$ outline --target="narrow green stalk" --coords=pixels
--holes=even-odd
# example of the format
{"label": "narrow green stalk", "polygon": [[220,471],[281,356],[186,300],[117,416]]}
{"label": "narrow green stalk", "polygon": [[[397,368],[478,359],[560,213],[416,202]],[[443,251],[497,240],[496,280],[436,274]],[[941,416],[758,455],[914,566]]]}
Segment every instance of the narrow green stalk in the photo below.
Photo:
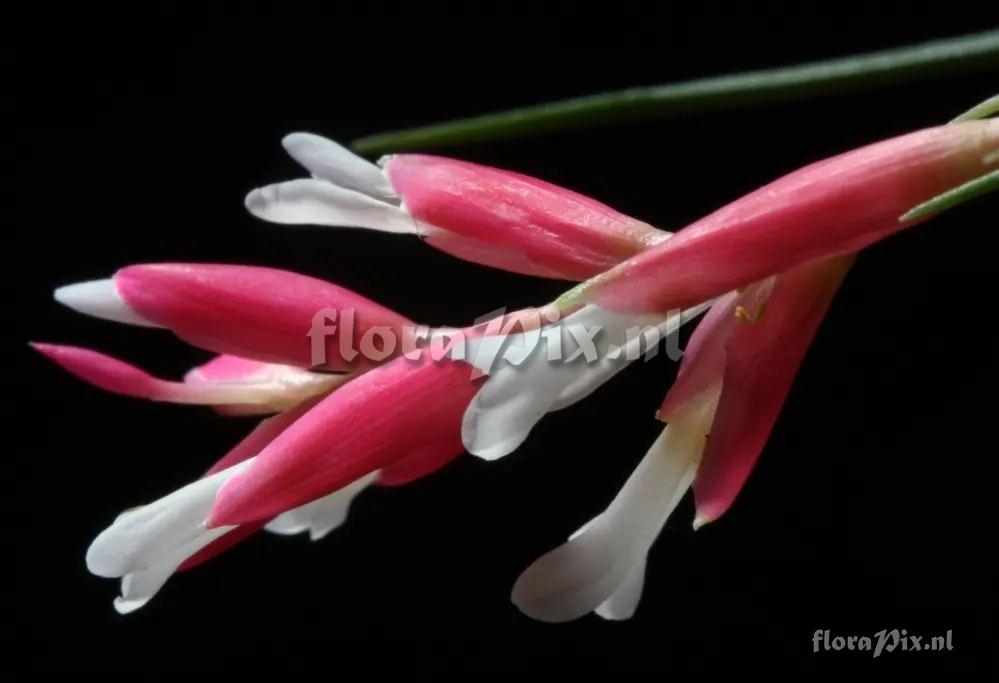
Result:
{"label": "narrow green stalk", "polygon": [[999,190],[999,170],[995,170],[939,195],[915,207],[900,217],[899,221],[905,223],[935,215],[970,200],[988,193]]}
{"label": "narrow green stalk", "polygon": [[635,88],[581,97],[416,128],[373,135],[355,140],[352,147],[360,153],[370,154],[458,144],[491,139],[504,139],[570,128],[582,128],[615,121],[644,119],[763,104],[935,77],[999,66],[999,29],[986,32],[889,50],[786,67],[657,86]]}
{"label": "narrow green stalk", "polygon": [[986,118],[999,113],[999,95],[995,95],[973,107],[953,120],[955,122],[974,120]]}

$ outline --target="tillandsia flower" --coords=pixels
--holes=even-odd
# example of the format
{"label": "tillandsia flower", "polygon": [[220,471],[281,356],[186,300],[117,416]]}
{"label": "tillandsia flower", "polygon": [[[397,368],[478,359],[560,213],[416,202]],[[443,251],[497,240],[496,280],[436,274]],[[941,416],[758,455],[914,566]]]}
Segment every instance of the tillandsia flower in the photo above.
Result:
{"label": "tillandsia flower", "polygon": [[[381,170],[321,139],[298,135],[284,144],[317,177],[256,190],[246,198],[251,211],[272,220],[362,226],[416,234],[462,258],[531,274],[588,280],[547,307],[514,315],[519,330],[490,323],[465,330],[467,357],[452,351],[437,359],[425,345],[411,354],[387,353],[374,360],[348,357],[341,343],[320,343],[326,369],[353,373],[350,380],[265,422],[204,478],[145,508],[124,515],[96,540],[87,561],[94,573],[123,577],[123,600],[141,604],[177,568],[196,564],[268,522],[278,531],[340,522],[351,497],[370,480],[401,483],[446,464],[465,449],[492,460],[514,450],[543,415],[586,396],[647,348],[648,337],[662,335],[715,302],[691,343],[677,383],[660,410],[669,425],[615,502],[568,543],[527,571],[514,589],[514,600],[526,613],[548,620],[566,620],[593,610],[614,619],[631,615],[640,595],[647,550],[692,479],[700,522],[716,518],[729,506],[764,444],[805,350],[854,251],[906,226],[897,220],[908,208],[999,165],[999,126],[993,121],[956,124],[911,134],[820,162],[776,181],[671,236],[578,195],[522,176],[433,157],[394,157]],[[356,305],[368,312],[363,329],[336,331],[336,341],[357,341],[378,325],[394,330],[409,321],[345,290],[301,276],[245,267],[175,265],[126,268],[109,281],[61,290],[57,297],[76,309],[127,322],[167,327],[189,342],[215,352],[301,368],[312,368],[313,348],[304,339],[318,309]],[[539,337],[565,352],[559,359],[528,351]],[[759,358],[775,368],[771,377],[760,376]]]}
{"label": "tillandsia flower", "polygon": [[640,600],[648,550],[686,489],[693,483],[696,507],[695,529],[726,512],[751,471],[780,411],[801,360],[853,258],[850,252],[907,226],[900,219],[908,209],[952,187],[985,174],[999,163],[999,121],[984,121],[930,129],[877,144],[806,167],[756,191],[679,232],[675,237],[581,286],[563,299],[572,306],[584,301],[618,311],[646,311],[686,305],[755,277],[782,274],[719,299],[692,336],[677,380],[658,413],[669,425],[607,510],[574,534],[569,541],[535,561],[516,582],[511,599],[528,615],[545,621],[566,621],[593,611],[610,620],[630,617]]}
{"label": "tillandsia flower", "polygon": [[587,197],[528,176],[451,159],[422,155],[401,155],[383,158],[380,168],[327,139],[307,133],[295,133],[284,137],[283,144],[288,153],[314,176],[271,185],[250,192],[245,201],[247,208],[260,218],[279,223],[299,223],[367,228],[386,232],[417,235],[436,248],[466,260],[519,273],[574,280],[589,278],[640,252],[669,235]]}
{"label": "tillandsia flower", "polygon": [[[168,328],[187,343],[212,351],[272,363],[339,371],[350,371],[370,367],[377,362],[357,351],[376,327],[402,338],[403,327],[415,325],[404,317],[349,290],[312,277],[269,268],[214,264],[174,264],[133,265],[118,271],[112,278],[64,286],[55,291],[56,300],[74,310],[101,318],[143,326]],[[306,336],[316,323],[325,323],[328,317],[335,318],[340,311],[353,313],[348,324],[334,325],[323,334],[321,349],[313,349]],[[322,362],[314,362],[316,356],[322,356]]]}
{"label": "tillandsia flower", "polygon": [[[989,154],[995,149],[994,129],[987,123],[932,129],[860,150],[810,167],[826,169],[828,186],[804,185],[814,193],[834,197],[843,186],[857,193],[859,200],[878,196],[860,182],[844,183],[844,173],[862,167],[874,184],[885,180],[888,193],[899,194],[893,187],[905,190],[904,196],[893,203],[881,201],[879,218],[892,224],[908,205],[923,200],[947,184],[956,183],[987,170]],[[572,387],[586,386],[588,391],[612,373],[599,366],[576,372],[566,363],[553,365],[537,361],[518,372],[506,365],[490,375],[464,412],[462,429],[464,445],[472,452],[491,458],[504,454],[520,443],[532,424],[549,409],[566,404],[565,392]],[[316,475],[302,459],[289,456],[263,464],[262,459],[221,491],[211,520],[217,524],[249,521],[274,512],[265,501],[278,493],[292,490],[290,462],[295,462],[295,481],[310,481],[310,490],[287,497],[278,507],[298,504],[336,482],[335,477],[319,485]],[[768,206],[758,198],[772,193],[777,206],[787,211],[781,234],[790,241],[802,241],[797,232],[813,233],[810,217],[794,210],[782,187],[801,188],[801,171],[764,190],[748,196],[749,218]],[[686,250],[683,260],[693,263],[680,272],[684,283],[710,280],[713,288],[702,286],[704,300],[716,296],[741,283],[718,281],[712,276],[711,261],[720,259],[722,265],[735,259],[726,251],[716,254],[715,244],[708,248]],[[617,312],[596,302],[573,313],[592,323],[608,323],[614,331],[638,323],[650,324],[670,319],[670,308],[646,305],[639,313]],[[563,307],[571,310],[592,291],[613,280],[600,275],[563,300]],[[862,221],[867,227],[886,235],[890,232],[871,222],[871,210],[854,210],[855,216],[846,215],[844,219]],[[821,256],[823,247],[833,253],[843,248],[835,232],[830,245],[817,238],[813,256]],[[612,270],[612,274],[629,272],[636,262],[641,264],[648,258],[642,255]],[[647,250],[649,255],[668,249],[675,237]],[[654,281],[649,276],[644,299],[655,299]],[[739,202],[719,213],[738,215]],[[936,179],[932,182],[924,181],[918,169]],[[741,259],[751,262],[753,253],[747,249]],[[852,203],[837,198],[838,204],[850,209]],[[923,193],[909,191],[912,183],[920,187]],[[688,297],[681,304],[700,304]],[[561,323],[571,326],[571,317]],[[906,171],[899,179],[899,167]],[[596,382],[587,377],[598,374]]]}
{"label": "tillandsia flower", "polygon": [[731,504],[756,461],[779,414],[797,370],[835,292],[853,260],[852,254],[805,264],[718,299],[691,336],[676,380],[663,402],[658,416],[668,424],[610,506],[569,538],[568,542],[539,558],[517,579],[511,599],[527,615],[545,621],[567,621],[593,611],[607,619],[630,619],[641,597],[649,548],[692,483],[697,511],[694,528],[721,515]]}

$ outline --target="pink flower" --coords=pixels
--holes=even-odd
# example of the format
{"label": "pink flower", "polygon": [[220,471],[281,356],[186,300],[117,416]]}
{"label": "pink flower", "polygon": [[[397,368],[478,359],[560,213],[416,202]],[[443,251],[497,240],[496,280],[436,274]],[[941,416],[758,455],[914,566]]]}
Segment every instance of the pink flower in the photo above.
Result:
{"label": "pink flower", "polygon": [[586,301],[617,311],[662,311],[690,306],[813,259],[856,251],[914,224],[899,220],[910,209],[947,190],[999,167],[999,119],[949,124],[886,140],[806,166],[745,196],[685,228],[675,236],[591,280],[576,292],[576,301]]}
{"label": "pink flower", "polygon": [[545,621],[567,621],[594,611],[606,619],[626,619],[633,615],[641,597],[648,551],[687,489],[693,484],[697,513],[694,528],[721,515],[733,501],[759,455],[784,402],[798,368],[834,294],[853,260],[852,254],[809,263],[717,300],[690,338],[677,379],[660,408],[660,418],[669,423],[609,507],[574,534],[569,541],[539,558],[520,576],[513,589],[512,600],[527,615]]}
{"label": "pink flower", "polygon": [[418,235],[433,246],[466,260],[524,274],[574,280],[589,278],[661,241],[666,234],[585,196],[524,175],[445,158],[421,155],[401,155],[384,158],[379,168],[329,140],[304,132],[287,135],[282,143],[291,156],[314,175],[310,178],[285,182],[256,189],[246,197],[246,207],[256,216],[274,222],[361,227],[387,232]]}
{"label": "pink flower", "polygon": [[[306,338],[318,315],[336,316],[340,312],[353,311],[353,326],[333,325],[325,337],[323,369],[342,371],[370,367],[374,364],[362,354],[345,359],[342,348],[358,349],[366,333],[379,326],[401,337],[403,327],[412,324],[408,319],[345,288],[304,275],[262,267],[211,264],[151,264],[130,266],[117,272],[111,279],[72,284],[55,290],[55,298],[66,306],[96,317],[138,325],[167,328],[188,343],[214,352],[304,368],[314,368],[312,346]],[[351,339],[340,339],[346,329]]]}

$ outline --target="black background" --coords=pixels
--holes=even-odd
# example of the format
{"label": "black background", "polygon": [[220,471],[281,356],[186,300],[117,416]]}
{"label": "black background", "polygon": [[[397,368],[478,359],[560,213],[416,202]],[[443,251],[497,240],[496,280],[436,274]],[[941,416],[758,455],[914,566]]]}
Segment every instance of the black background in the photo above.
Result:
{"label": "black background", "polygon": [[[102,393],[66,375],[25,346],[28,339],[92,345],[171,377],[207,357],[168,335],[86,319],[54,304],[50,290],[61,284],[108,275],[128,263],[175,260],[265,264],[328,278],[427,323],[459,325],[495,308],[543,303],[564,286],[481,268],[448,257],[413,240],[359,231],[280,227],[255,220],[242,210],[243,193],[257,185],[301,174],[278,146],[284,132],[307,129],[338,139],[587,92],[823,58],[989,28],[997,18],[956,2],[924,13],[906,4],[869,3],[859,10],[731,10],[716,4],[648,9],[562,5],[518,8],[505,4],[471,9],[326,6],[316,9],[112,12],[69,15],[53,6],[6,19],[6,156],[14,176],[4,235],[11,434],[3,458],[7,511],[6,645],[30,668],[160,669],[228,666],[312,668],[331,678],[387,670],[545,668],[601,672],[647,669],[674,675],[717,670],[983,670],[995,661],[995,559],[995,199],[969,205],[864,252],[832,306],[758,466],[730,514],[695,534],[688,529],[692,506],[687,500],[653,549],[644,602],[631,622],[610,624],[592,616],[560,627],[530,622],[509,604],[508,591],[520,570],[605,506],[659,430],[652,414],[676,369],[665,357],[630,369],[588,401],[544,420],[523,448],[496,464],[463,458],[442,472],[402,489],[369,491],[356,501],[348,524],[320,543],[262,535],[198,570],[173,579],[147,607],[126,618],[112,611],[115,583],[87,575],[82,558],[89,541],[122,509],[151,500],[196,476],[247,431],[251,422],[217,418],[210,410],[150,404]],[[998,89],[994,73],[739,111],[470,146],[445,153],[532,174],[578,190],[664,228],[676,228],[798,165],[866,142],[946,120]],[[812,633],[821,627],[845,636],[898,627],[929,636],[953,628],[953,653],[812,654]]]}

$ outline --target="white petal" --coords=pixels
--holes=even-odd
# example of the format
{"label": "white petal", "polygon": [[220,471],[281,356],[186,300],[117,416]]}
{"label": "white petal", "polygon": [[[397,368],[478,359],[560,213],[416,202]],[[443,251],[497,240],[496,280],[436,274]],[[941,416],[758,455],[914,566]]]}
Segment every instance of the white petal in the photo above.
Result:
{"label": "white petal", "polygon": [[544,621],[557,622],[572,620],[601,607],[605,613],[623,618],[628,614],[628,606],[640,598],[640,581],[634,574],[637,565],[643,565],[650,547],[693,480],[714,412],[716,395],[689,410],[665,428],[609,507],[563,544],[541,557],[523,572],[513,588],[512,601],[528,616]]}
{"label": "white petal", "polygon": [[381,168],[357,155],[333,141],[311,133],[291,133],[282,140],[282,144],[288,153],[314,176],[345,188],[353,189],[372,197],[397,203],[398,200]]}
{"label": "white petal", "polygon": [[56,301],[80,313],[112,321],[141,326],[160,327],[145,319],[126,303],[118,291],[113,279],[105,279],[81,282],[57,288],[53,293]]}
{"label": "white petal", "polygon": [[358,227],[398,234],[418,234],[417,222],[401,208],[384,202],[353,190],[344,188],[322,180],[312,179],[299,179],[258,188],[252,191],[245,197],[245,206],[253,215],[268,221],[285,224],[310,224],[343,227]]}
{"label": "white petal", "polygon": [[379,473],[375,471],[359,479],[331,494],[281,514],[266,525],[265,530],[278,534],[287,535],[308,531],[311,540],[317,541],[341,525],[346,520],[352,500],[363,490],[377,479]]}
{"label": "white petal", "polygon": [[121,614],[127,614],[144,606],[162,587],[183,561],[183,557],[178,559],[170,557],[151,567],[123,576],[121,582],[121,595],[114,600],[114,608]]}
{"label": "white petal", "polygon": [[622,584],[616,589],[612,595],[595,609],[596,614],[607,620],[626,620],[631,618],[636,610],[642,595],[647,560],[643,556],[634,566]]}
{"label": "white petal", "polygon": [[233,527],[220,527],[190,541],[179,548],[160,557],[151,565],[139,570],[123,575],[121,582],[121,595],[114,600],[114,607],[119,613],[126,614],[141,608],[155,595],[183,562],[199,550],[229,531]]}
{"label": "white petal", "polygon": [[[566,407],[586,396],[612,377],[629,363],[628,358],[638,358],[642,342],[641,336],[629,333],[639,328],[656,327],[663,336],[674,332],[683,324],[704,310],[708,303],[675,315],[630,315],[615,313],[590,304],[559,322],[546,327],[541,341],[527,358],[517,364],[509,362],[511,350],[519,351],[537,341],[538,334],[512,334],[507,337],[511,345],[500,359],[490,352],[496,345],[496,336],[469,340],[467,361],[489,376],[466,410],[462,425],[462,440],[468,452],[488,460],[497,459],[513,451],[524,441],[535,424],[548,412]],[[580,341],[590,337],[584,332],[597,326],[602,330],[593,340],[597,359],[589,363],[584,356],[569,360],[581,346]],[[561,336],[561,360],[549,360],[549,340],[554,333]],[[608,351],[616,346],[616,355]]]}
{"label": "white petal", "polygon": [[187,485],[150,504],[129,510],[122,514],[94,540],[87,552],[86,559],[88,570],[95,575],[114,578],[155,566],[165,557],[171,557],[181,548],[194,546],[194,551],[208,544],[215,537],[235,527],[231,526],[208,530],[204,524],[219,489],[223,483],[252,462],[253,458]]}

